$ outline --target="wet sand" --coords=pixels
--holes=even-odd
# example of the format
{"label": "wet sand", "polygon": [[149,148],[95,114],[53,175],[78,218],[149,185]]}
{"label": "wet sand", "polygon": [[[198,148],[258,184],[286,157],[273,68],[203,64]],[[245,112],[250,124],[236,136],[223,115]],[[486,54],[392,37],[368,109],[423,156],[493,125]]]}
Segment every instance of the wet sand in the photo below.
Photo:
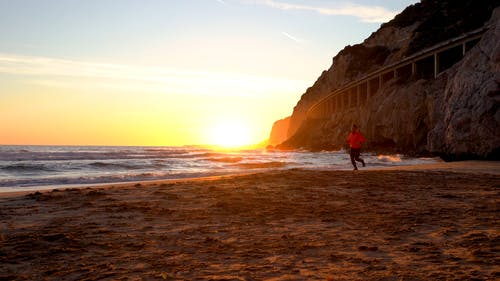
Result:
{"label": "wet sand", "polygon": [[500,165],[495,162],[486,162],[481,170],[470,162],[452,167],[445,163],[440,167],[405,167],[384,170],[334,171],[293,170],[185,181],[130,184],[122,186],[58,190],[0,197],[0,280],[398,280],[498,280],[500,276]]}

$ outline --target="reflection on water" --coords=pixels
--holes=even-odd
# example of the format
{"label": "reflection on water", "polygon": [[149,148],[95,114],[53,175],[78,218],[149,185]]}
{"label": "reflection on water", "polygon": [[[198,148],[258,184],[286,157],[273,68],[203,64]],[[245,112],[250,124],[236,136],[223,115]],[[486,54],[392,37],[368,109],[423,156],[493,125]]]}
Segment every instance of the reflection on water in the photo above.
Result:
{"label": "reflection on water", "polygon": [[[193,146],[175,147],[122,147],[54,146],[0,146],[0,191],[22,190],[38,186],[52,186],[74,184],[84,184],[105,183],[207,176],[278,169],[296,168],[326,170],[351,170],[349,156],[345,151],[327,152],[246,150],[238,151],[217,151],[202,147]],[[367,164],[366,169],[398,165],[405,165],[441,162],[436,158],[407,158],[400,155],[382,155],[362,154]]]}

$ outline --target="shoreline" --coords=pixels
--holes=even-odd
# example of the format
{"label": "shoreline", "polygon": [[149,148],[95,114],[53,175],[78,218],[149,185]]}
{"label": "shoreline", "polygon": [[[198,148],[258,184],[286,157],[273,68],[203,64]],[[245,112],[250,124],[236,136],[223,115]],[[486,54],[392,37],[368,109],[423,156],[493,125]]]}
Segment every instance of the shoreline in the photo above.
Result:
{"label": "shoreline", "polygon": [[[235,173],[233,174],[226,174],[209,176],[197,177],[191,177],[168,179],[149,180],[106,183],[80,184],[76,184],[62,185],[54,187],[51,187],[51,185],[43,186],[33,186],[34,189],[29,190],[13,191],[6,191],[4,192],[0,191],[0,198],[6,198],[19,196],[23,196],[31,193],[38,192],[42,193],[51,192],[55,190],[61,191],[75,189],[86,189],[103,188],[101,189],[120,188],[133,186],[140,185],[157,185],[177,183],[184,182],[191,182],[206,181],[217,180],[226,178],[231,177],[243,176],[254,173]],[[43,189],[35,189],[38,187]]]}
{"label": "shoreline", "polygon": [[[0,191],[0,198],[4,198],[22,196],[35,192],[50,192],[53,190],[79,189],[92,188],[116,188],[132,186],[139,184],[142,185],[158,185],[172,183],[210,180],[214,180],[248,175],[272,172],[274,170],[267,170],[265,171],[242,172],[200,177],[190,177],[169,179],[149,180],[133,181],[106,183],[74,184],[55,186],[48,185],[44,186],[35,186],[31,189],[18,191]],[[371,171],[446,171],[458,173],[468,173],[500,175],[500,161],[493,161],[465,160],[467,161],[444,162],[428,164],[398,165],[387,167],[370,167],[369,165],[365,168],[361,168],[356,172]],[[351,169],[343,170],[316,170],[319,171],[342,171],[347,172]],[[310,170],[308,169],[299,169],[300,170]],[[293,170],[297,168],[290,168]]]}

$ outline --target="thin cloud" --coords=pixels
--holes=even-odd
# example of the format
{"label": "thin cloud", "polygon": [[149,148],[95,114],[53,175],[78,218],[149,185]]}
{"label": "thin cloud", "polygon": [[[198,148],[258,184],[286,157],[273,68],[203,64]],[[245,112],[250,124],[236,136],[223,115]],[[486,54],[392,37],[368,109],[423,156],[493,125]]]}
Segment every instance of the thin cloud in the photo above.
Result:
{"label": "thin cloud", "polygon": [[295,80],[284,78],[256,76],[204,71],[190,71],[159,67],[134,66],[121,64],[114,64],[98,62],[72,60],[56,58],[7,54],[0,54],[0,75],[4,73],[14,75],[28,76],[25,81],[41,85],[71,88],[72,87],[79,87],[83,84],[74,82],[73,78],[79,79],[92,79],[91,84],[86,80],[84,84],[108,89],[112,88],[126,91],[133,89],[139,91],[164,92],[174,92],[180,94],[186,94],[203,95],[207,94],[220,96],[249,95],[259,96],[263,93],[273,92],[292,92],[307,85],[306,81]]}
{"label": "thin cloud", "polygon": [[297,43],[301,43],[301,40],[294,36],[293,36],[286,32],[282,32],[282,36],[283,35],[288,38]]}
{"label": "thin cloud", "polygon": [[350,16],[358,18],[363,22],[378,23],[386,22],[392,19],[398,12],[387,10],[386,8],[378,6],[367,6],[350,3],[335,7],[326,7],[306,5],[288,3],[271,0],[263,0],[261,1],[256,1],[256,3],[283,10],[295,10],[315,12],[324,15],[333,16],[331,15]]}
{"label": "thin cloud", "polygon": [[226,2],[223,0],[215,0],[218,2],[224,5],[226,5]]}

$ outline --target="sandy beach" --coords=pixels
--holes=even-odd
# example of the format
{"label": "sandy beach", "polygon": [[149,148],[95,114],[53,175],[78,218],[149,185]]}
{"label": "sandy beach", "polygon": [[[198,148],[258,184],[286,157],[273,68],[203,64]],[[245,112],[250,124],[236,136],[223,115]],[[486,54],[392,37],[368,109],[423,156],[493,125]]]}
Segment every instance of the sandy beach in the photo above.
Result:
{"label": "sandy beach", "polygon": [[500,166],[498,162],[459,162],[422,166],[400,167],[376,170],[342,171],[291,170],[193,180],[141,183],[48,191],[25,194],[3,194],[0,202],[0,280],[398,280],[498,280],[500,276]]}

